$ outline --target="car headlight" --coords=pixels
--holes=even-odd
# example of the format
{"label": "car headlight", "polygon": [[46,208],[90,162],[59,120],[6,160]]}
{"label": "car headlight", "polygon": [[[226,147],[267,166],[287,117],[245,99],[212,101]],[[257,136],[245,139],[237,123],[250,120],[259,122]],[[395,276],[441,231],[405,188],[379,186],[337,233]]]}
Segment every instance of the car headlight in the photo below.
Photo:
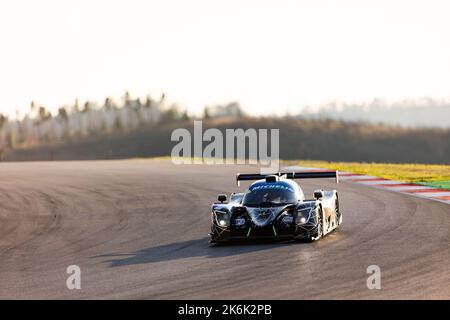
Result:
{"label": "car headlight", "polygon": [[311,212],[315,209],[312,207],[307,206],[309,207],[305,207],[297,209],[296,222],[297,224],[301,225],[305,224],[310,220],[311,214]]}
{"label": "car headlight", "polygon": [[283,212],[280,216],[279,218],[283,224],[287,225],[291,225],[293,223],[294,219],[293,215],[288,213],[289,212]]}
{"label": "car headlight", "polygon": [[213,210],[213,214],[215,218],[215,221],[217,225],[222,227],[226,227],[230,225],[230,216],[229,212],[220,210]]}

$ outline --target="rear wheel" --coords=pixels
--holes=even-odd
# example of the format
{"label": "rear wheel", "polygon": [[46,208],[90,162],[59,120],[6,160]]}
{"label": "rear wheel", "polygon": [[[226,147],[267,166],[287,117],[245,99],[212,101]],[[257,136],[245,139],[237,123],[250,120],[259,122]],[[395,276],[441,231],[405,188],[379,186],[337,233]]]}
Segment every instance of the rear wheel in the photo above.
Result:
{"label": "rear wheel", "polygon": [[336,197],[335,204],[335,212],[337,224],[339,226],[342,222],[342,215],[339,208],[339,202],[338,197]]}

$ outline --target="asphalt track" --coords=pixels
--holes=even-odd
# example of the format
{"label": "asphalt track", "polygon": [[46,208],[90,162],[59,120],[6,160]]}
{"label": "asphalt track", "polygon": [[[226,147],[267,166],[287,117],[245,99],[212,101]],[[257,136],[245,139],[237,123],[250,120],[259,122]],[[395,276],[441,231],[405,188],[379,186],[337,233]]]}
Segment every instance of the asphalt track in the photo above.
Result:
{"label": "asphalt track", "polygon": [[[310,180],[301,182],[305,193],[310,195],[316,187],[338,188],[344,218],[343,225],[333,233],[314,243],[266,243],[212,247],[207,244],[210,223],[209,206],[218,193],[236,191],[234,176],[236,172],[254,171],[250,168],[231,166],[172,165],[169,161],[145,160],[112,161],[0,163],[0,298],[114,299],[118,298],[159,299],[177,298],[188,299],[317,299],[321,298],[342,299],[450,299],[450,205],[346,182],[337,185],[331,180]],[[81,290],[67,290],[66,285],[66,267],[77,264],[81,269]],[[369,290],[366,285],[368,265],[378,265],[381,269],[381,290]]]}

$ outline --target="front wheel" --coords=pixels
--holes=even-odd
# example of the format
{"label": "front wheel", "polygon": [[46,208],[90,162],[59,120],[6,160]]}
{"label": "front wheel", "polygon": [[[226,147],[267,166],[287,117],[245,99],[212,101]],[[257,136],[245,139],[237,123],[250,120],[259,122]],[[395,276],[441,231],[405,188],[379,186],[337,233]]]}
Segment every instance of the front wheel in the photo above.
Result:
{"label": "front wheel", "polygon": [[316,210],[317,228],[315,234],[314,233],[310,239],[312,241],[320,239],[323,235],[323,214],[322,207],[320,206],[318,206]]}

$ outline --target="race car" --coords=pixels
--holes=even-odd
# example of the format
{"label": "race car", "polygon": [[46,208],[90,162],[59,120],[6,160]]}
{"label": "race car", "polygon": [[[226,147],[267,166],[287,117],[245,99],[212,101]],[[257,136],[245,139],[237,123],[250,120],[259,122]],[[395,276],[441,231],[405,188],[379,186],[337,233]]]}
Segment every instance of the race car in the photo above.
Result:
{"label": "race car", "polygon": [[329,191],[319,190],[314,191],[314,199],[306,199],[301,188],[293,179],[328,178],[335,178],[338,184],[339,176],[337,171],[314,171],[312,172],[289,172],[266,175],[256,174],[237,174],[236,179],[238,186],[242,180],[255,180],[244,193],[232,193],[228,202],[225,194],[218,195],[218,201],[211,205],[211,222],[210,243],[221,243],[240,240],[268,238],[280,240],[299,240],[314,241],[336,229],[342,222],[342,215],[339,209],[339,198],[336,190]]}

